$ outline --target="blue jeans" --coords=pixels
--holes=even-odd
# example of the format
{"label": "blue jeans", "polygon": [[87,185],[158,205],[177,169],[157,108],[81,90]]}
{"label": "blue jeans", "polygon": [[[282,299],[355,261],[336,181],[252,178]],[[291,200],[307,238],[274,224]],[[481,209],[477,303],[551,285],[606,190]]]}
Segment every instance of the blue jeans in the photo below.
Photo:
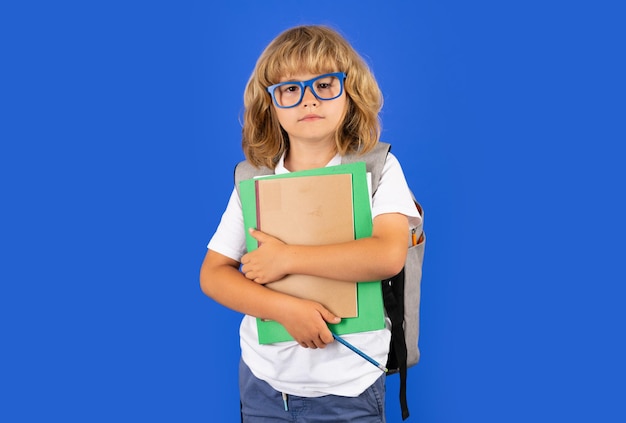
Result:
{"label": "blue jeans", "polygon": [[243,423],[295,422],[300,423],[351,423],[355,422],[364,423],[386,423],[384,410],[385,398],[385,376],[383,375],[372,385],[358,397],[347,397],[331,395],[312,398],[288,395],[288,411],[285,411],[282,394],[274,389],[267,383],[255,377],[244,362],[240,359],[239,372],[239,384],[241,399],[241,414]]}

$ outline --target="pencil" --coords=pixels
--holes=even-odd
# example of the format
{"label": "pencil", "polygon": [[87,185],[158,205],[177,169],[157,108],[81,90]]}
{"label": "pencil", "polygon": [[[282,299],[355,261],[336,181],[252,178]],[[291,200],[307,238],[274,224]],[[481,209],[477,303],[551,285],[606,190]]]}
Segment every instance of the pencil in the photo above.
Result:
{"label": "pencil", "polygon": [[334,333],[333,334],[334,339],[336,340],[357,354],[377,367],[384,372],[387,373],[388,369],[369,356],[367,355],[344,339]]}

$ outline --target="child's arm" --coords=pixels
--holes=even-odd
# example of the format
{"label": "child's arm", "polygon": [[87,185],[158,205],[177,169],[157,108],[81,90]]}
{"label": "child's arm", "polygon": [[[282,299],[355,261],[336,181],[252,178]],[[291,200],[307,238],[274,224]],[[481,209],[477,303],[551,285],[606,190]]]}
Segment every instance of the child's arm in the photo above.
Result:
{"label": "child's arm", "polygon": [[332,334],[325,323],[337,323],[341,320],[320,304],[312,301],[304,300],[274,291],[246,279],[240,271],[238,262],[209,249],[202,265],[200,275],[201,288],[206,295],[227,307],[248,315],[274,320],[282,324],[297,342],[304,347],[322,348],[327,344],[333,342]]}
{"label": "child's arm", "polygon": [[373,236],[345,243],[319,246],[288,245],[260,231],[252,231],[252,236],[260,242],[260,248],[242,257],[242,270],[248,279],[260,284],[273,282],[288,274],[303,274],[349,281],[368,281],[384,279],[398,274],[405,263],[408,241],[408,221],[406,216],[398,213],[380,214],[373,220]]}

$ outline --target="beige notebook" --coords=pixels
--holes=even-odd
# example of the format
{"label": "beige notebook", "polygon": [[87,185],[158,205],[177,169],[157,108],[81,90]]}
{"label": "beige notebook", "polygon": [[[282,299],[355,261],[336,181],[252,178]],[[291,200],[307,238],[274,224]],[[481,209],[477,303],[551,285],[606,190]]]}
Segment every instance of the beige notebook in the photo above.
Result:
{"label": "beige notebook", "polygon": [[[269,179],[260,179],[256,181],[257,214],[257,228],[289,244],[298,245],[319,245],[339,243],[354,240],[354,228],[351,174],[339,174]],[[357,317],[357,287],[356,282],[341,281],[305,275],[290,275],[281,280],[268,284],[269,288],[298,297],[318,301],[339,317]]]}

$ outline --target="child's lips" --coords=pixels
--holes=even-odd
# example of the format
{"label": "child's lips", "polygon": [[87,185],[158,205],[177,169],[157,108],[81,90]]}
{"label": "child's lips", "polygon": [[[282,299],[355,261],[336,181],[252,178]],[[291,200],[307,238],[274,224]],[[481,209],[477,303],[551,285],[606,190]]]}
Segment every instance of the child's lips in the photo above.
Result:
{"label": "child's lips", "polygon": [[300,121],[312,121],[322,119],[322,117],[318,115],[314,114],[307,114],[300,119]]}

